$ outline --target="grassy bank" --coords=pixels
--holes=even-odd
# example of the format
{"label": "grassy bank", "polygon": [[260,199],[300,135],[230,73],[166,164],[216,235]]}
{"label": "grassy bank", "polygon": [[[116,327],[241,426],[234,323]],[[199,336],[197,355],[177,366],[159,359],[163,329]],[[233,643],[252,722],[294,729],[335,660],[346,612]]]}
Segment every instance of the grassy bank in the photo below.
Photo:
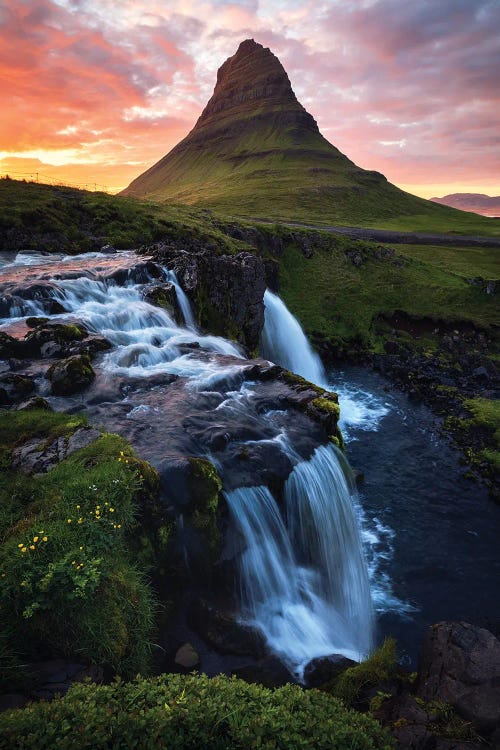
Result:
{"label": "grassy bank", "polygon": [[0,179],[0,251],[31,251],[60,252],[71,254],[99,250],[103,245],[110,244],[119,249],[135,248],[160,240],[182,241],[187,244],[198,243],[226,252],[236,252],[240,245],[237,240],[233,240],[214,228],[209,214],[178,205],[160,205],[152,202],[65,187],[5,179]]}
{"label": "grassy bank", "polygon": [[136,458],[127,443],[119,436],[104,433],[87,447],[78,450],[45,473],[34,476],[12,466],[13,452],[16,446],[38,441],[45,449],[57,440],[66,441],[86,423],[82,417],[44,411],[15,412],[0,410],[0,576],[1,684],[11,689],[26,678],[22,665],[27,660],[61,657],[77,658],[86,663],[106,664],[119,673],[129,676],[148,669],[152,626],[155,603],[144,563],[140,564],[133,539],[144,532],[136,527],[137,500],[142,492],[152,490],[150,469]]}

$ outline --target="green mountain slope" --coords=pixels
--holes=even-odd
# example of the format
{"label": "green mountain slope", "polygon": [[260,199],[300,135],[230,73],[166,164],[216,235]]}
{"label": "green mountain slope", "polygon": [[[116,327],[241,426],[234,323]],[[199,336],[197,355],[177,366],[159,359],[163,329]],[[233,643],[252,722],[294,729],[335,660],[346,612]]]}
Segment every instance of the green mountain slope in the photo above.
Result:
{"label": "green mountain slope", "polygon": [[226,214],[276,220],[292,220],[329,224],[384,225],[391,222],[409,229],[450,230],[482,234],[491,232],[491,221],[430,202],[404,192],[394,186],[380,173],[360,169],[322,136],[314,119],[297,100],[285,70],[274,53],[252,40],[245,40],[219,70],[214,93],[189,135],[157,163],[133,181],[123,194],[135,197],[192,204],[213,209]]}

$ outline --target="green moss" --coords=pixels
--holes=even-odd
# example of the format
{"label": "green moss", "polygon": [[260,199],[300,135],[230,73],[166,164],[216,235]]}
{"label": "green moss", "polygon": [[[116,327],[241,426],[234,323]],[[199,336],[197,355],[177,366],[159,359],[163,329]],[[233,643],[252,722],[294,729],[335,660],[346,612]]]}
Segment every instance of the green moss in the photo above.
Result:
{"label": "green moss", "polygon": [[101,686],[90,684],[75,685],[63,698],[31,705],[23,709],[0,714],[0,747],[19,750],[35,747],[39,750],[66,750],[70,746],[95,750],[135,748],[154,748],[158,750],[244,750],[251,748],[294,750],[309,748],[328,750],[390,750],[393,744],[387,732],[373,718],[345,708],[340,701],[316,690],[305,691],[294,684],[272,690],[221,675],[211,679],[203,675],[164,675],[158,678]]}
{"label": "green moss", "polygon": [[323,397],[318,397],[311,402],[311,405],[317,409],[324,412],[338,420],[340,416],[340,408],[337,401],[332,399],[328,399]]}
{"label": "green moss", "polygon": [[52,382],[52,391],[55,395],[64,396],[70,395],[88,386],[95,377],[95,373],[88,355],[77,355],[64,360],[56,362],[47,370],[46,377]]}
{"label": "green moss", "polygon": [[190,457],[189,462],[191,470],[189,478],[188,490],[190,501],[188,508],[193,525],[202,532],[212,553],[216,556],[220,549],[221,540],[218,525],[219,494],[222,488],[222,483],[213,464],[206,459]]}
{"label": "green moss", "polygon": [[395,677],[397,673],[396,644],[395,639],[387,638],[381,647],[374,652],[370,657],[363,662],[342,672],[331,682],[322,688],[334,696],[343,700],[346,705],[353,706],[358,704],[364,700],[364,694],[367,690]]}

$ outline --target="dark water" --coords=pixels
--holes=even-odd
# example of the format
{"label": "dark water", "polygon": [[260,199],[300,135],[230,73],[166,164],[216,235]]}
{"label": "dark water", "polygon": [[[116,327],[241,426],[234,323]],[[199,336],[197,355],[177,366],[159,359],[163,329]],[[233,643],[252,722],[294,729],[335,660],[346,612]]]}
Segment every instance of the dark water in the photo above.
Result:
{"label": "dark water", "polygon": [[[407,661],[414,661],[424,632],[430,624],[443,620],[465,620],[497,632],[500,627],[500,534],[500,507],[489,500],[485,489],[463,476],[465,469],[459,462],[460,455],[440,433],[440,423],[429,409],[396,390],[387,391],[388,383],[382,377],[361,368],[349,368],[340,373],[332,373],[332,378],[341,394],[345,388],[355,396],[358,391],[372,393],[376,404],[385,406],[387,414],[379,418],[377,431],[367,430],[367,424],[347,426],[349,459],[353,466],[363,471],[365,478],[359,489],[368,532],[378,539],[371,547],[378,569],[376,578],[390,576],[381,595],[378,625],[379,639],[388,634],[395,636]],[[398,601],[390,601],[391,592]]]}

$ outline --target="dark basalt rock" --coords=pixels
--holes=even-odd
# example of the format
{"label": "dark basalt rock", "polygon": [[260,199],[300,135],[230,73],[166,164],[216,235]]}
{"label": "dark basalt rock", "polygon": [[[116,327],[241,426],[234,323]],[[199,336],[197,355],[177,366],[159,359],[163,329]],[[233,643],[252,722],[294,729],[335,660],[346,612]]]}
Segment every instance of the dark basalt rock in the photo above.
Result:
{"label": "dark basalt rock", "polygon": [[51,390],[54,395],[65,396],[71,395],[84,389],[89,385],[95,377],[95,373],[93,369],[88,355],[76,355],[57,362],[48,369],[46,376],[51,383]]}
{"label": "dark basalt rock", "polygon": [[233,670],[231,674],[249,683],[253,683],[260,684],[266,687],[271,688],[280,687],[295,681],[288,670],[277,657],[269,656],[254,664],[242,667]]}
{"label": "dark basalt rock", "polygon": [[311,660],[306,666],[304,670],[304,681],[308,687],[318,687],[332,680],[341,672],[358,664],[354,661],[338,654],[333,655],[324,657],[319,657]]}
{"label": "dark basalt rock", "polygon": [[200,636],[219,653],[248,656],[260,659],[266,652],[265,640],[259,631],[248,626],[238,623],[234,617],[217,609],[204,600],[196,600],[191,604],[188,614],[189,623]]}
{"label": "dark basalt rock", "polygon": [[148,286],[143,291],[144,300],[149,303],[156,306],[161,307],[167,311],[178,324],[183,324],[183,317],[178,303],[176,290],[172,283],[167,282],[165,283],[160,283]]}
{"label": "dark basalt rock", "polygon": [[160,244],[148,250],[158,262],[167,265],[175,271],[183,289],[194,304],[199,325],[213,334],[227,337],[240,342],[253,351],[257,348],[264,321],[264,308],[263,297],[266,286],[266,277],[264,263],[258,256],[244,252],[237,255],[217,255],[206,251],[194,252],[179,251],[178,248]]}
{"label": "dark basalt rock", "polygon": [[34,390],[34,383],[31,377],[13,373],[6,373],[0,376],[0,404],[6,405],[15,403],[23,399]]}
{"label": "dark basalt rock", "polygon": [[417,695],[425,701],[442,701],[454,707],[459,714],[472,723],[481,731],[490,732],[500,724],[500,641],[489,631],[464,622],[441,622],[431,627],[422,648],[417,689]]}

